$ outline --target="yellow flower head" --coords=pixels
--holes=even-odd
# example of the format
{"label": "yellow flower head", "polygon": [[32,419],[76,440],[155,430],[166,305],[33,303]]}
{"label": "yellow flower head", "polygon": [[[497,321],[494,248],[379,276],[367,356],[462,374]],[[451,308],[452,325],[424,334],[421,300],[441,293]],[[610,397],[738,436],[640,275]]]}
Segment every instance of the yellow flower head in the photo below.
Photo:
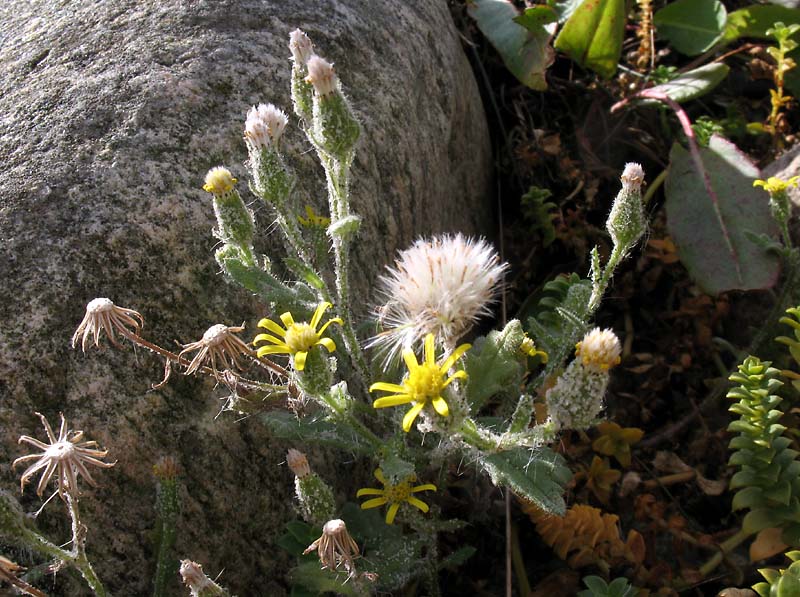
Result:
{"label": "yellow flower head", "polygon": [[337,349],[333,340],[322,335],[330,324],[335,323],[342,324],[342,319],[337,317],[330,320],[317,329],[325,311],[332,306],[331,303],[325,302],[319,304],[314,313],[310,322],[296,323],[290,312],[283,313],[280,318],[284,325],[285,329],[275,322],[266,318],[259,321],[258,326],[267,329],[276,335],[263,333],[256,336],[253,341],[254,345],[260,342],[267,342],[273,344],[258,348],[257,353],[258,358],[272,354],[287,354],[292,355],[295,369],[299,371],[303,371],[309,350],[315,346],[320,345],[326,348],[330,353]]}
{"label": "yellow flower head", "polygon": [[534,341],[526,333],[520,347],[520,351],[530,357],[534,359],[537,355],[541,357],[541,363],[546,364],[548,361],[548,356],[546,352],[538,349],[537,348]]}
{"label": "yellow flower head", "polygon": [[305,208],[307,218],[303,218],[302,216],[297,216],[298,222],[303,226],[309,228],[315,227],[320,228],[326,228],[331,224],[331,219],[315,213],[312,207],[307,205]]}
{"label": "yellow flower head", "polygon": [[766,181],[759,179],[753,182],[753,187],[763,187],[770,195],[785,192],[787,188],[793,187],[797,187],[800,180],[800,176],[793,176],[787,181],[777,177],[769,177]]}
{"label": "yellow flower head", "polygon": [[223,195],[229,193],[234,187],[237,181],[232,175],[229,170],[221,166],[209,170],[205,177],[203,189],[215,195]]}
{"label": "yellow flower head", "polygon": [[459,370],[447,378],[448,372],[455,363],[472,345],[462,343],[440,366],[436,361],[434,341],[434,335],[430,333],[425,337],[424,352],[425,357],[422,365],[418,361],[412,349],[404,350],[402,356],[408,368],[408,374],[401,385],[382,382],[373,383],[368,391],[385,391],[393,394],[379,398],[373,402],[373,408],[381,408],[413,403],[412,407],[405,415],[402,425],[404,431],[408,432],[417,416],[430,400],[436,412],[443,416],[449,416],[449,408],[441,393],[454,379],[463,379],[467,377],[465,370]]}
{"label": "yellow flower head", "polygon": [[368,509],[378,507],[388,503],[389,507],[387,511],[386,524],[392,524],[399,508],[402,503],[406,502],[425,513],[429,512],[429,506],[411,494],[423,491],[437,491],[436,485],[427,484],[411,486],[416,477],[412,476],[396,484],[389,483],[380,469],[376,469],[373,476],[384,485],[384,489],[366,488],[359,489],[356,497],[369,496],[379,496],[368,500],[361,504],[361,509]]}

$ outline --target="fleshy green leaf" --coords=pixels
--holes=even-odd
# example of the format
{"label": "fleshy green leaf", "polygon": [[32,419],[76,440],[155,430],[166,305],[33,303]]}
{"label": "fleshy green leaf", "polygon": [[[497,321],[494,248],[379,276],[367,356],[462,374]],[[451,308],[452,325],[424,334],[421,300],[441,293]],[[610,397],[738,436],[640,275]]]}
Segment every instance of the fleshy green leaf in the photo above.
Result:
{"label": "fleshy green leaf", "polygon": [[538,33],[541,27],[558,20],[558,14],[552,7],[544,5],[540,5],[525,9],[522,14],[512,19],[517,23],[521,25],[533,33]]}
{"label": "fleshy green leaf", "polygon": [[722,35],[725,28],[727,12],[723,4],[718,0],[677,0],[668,4],[654,14],[653,21],[656,26],[658,34],[669,41],[672,46],[681,53],[691,56],[699,54],[711,48]]}
{"label": "fleshy green leaf", "polygon": [[[667,82],[653,87],[650,91],[656,91],[665,94],[678,103],[684,103],[702,96],[710,92],[726,78],[730,70],[728,66],[722,63],[712,63],[697,68],[682,74]],[[656,100],[641,100],[642,104],[654,104],[661,103]]]}
{"label": "fleshy green leaf", "polygon": [[610,78],[616,71],[621,52],[624,33],[625,15],[625,0],[584,0],[567,21],[555,41],[556,49],[565,53],[579,64],[596,72],[604,78]]}
{"label": "fleshy green leaf", "polygon": [[507,486],[522,497],[533,502],[543,510],[562,516],[566,510],[563,494],[565,484],[572,478],[572,474],[562,457],[547,448],[542,448],[534,451],[522,449],[485,455],[480,456],[480,462],[491,477],[494,484],[498,486]]}
{"label": "fleshy green leaf", "polygon": [[508,0],[468,0],[468,13],[476,22],[479,28],[500,54],[505,65],[513,75],[524,84],[536,90],[546,90],[545,71],[554,61],[554,53],[549,43],[552,33],[543,25],[538,25],[528,22],[523,26],[514,21],[520,14],[518,9]]}
{"label": "fleshy green leaf", "polygon": [[759,171],[746,155],[724,138],[713,135],[707,148],[700,148],[700,155],[717,199],[718,212],[708,193],[688,151],[678,144],[674,144],[670,156],[670,165],[665,187],[667,222],[670,233],[678,248],[679,255],[694,281],[706,292],[713,294],[732,289],[760,289],[774,286],[780,269],[778,259],[751,241],[745,232],[776,236],[776,226],[762,193],[752,187],[752,180],[759,177]]}

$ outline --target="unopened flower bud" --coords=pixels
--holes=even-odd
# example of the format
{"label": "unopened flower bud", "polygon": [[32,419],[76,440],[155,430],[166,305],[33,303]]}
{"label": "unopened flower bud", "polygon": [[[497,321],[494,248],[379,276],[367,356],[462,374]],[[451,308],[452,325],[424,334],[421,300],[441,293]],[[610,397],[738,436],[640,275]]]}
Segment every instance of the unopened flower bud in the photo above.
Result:
{"label": "unopened flower bud", "polygon": [[334,92],[337,80],[332,63],[317,55],[313,55],[307,60],[308,75],[306,80],[313,85],[317,94],[324,97]]}
{"label": "unopened flower bud", "polygon": [[309,464],[305,454],[295,449],[289,449],[287,455],[287,464],[296,477],[303,478],[311,474],[311,472]]}
{"label": "unopened flower bud", "polygon": [[234,187],[236,180],[226,168],[218,167],[210,170],[206,176],[206,183],[203,188],[213,194],[213,205],[217,223],[216,236],[224,242],[238,246],[247,252],[250,252],[255,231],[255,224],[252,212],[247,208],[238,192]]}
{"label": "unopened flower bud", "polygon": [[305,455],[296,450],[290,450],[286,457],[290,468],[295,475],[295,489],[299,504],[300,515],[309,523],[320,526],[332,518],[335,512],[335,503],[332,489],[317,474],[311,471]]}
{"label": "unopened flower bud", "polygon": [[641,192],[641,188],[645,175],[641,166],[636,163],[627,163],[621,176],[622,188],[615,199],[606,224],[607,229],[616,247],[618,247],[622,254],[626,254],[638,241],[646,231],[646,221]]}
{"label": "unopened flower bud", "polygon": [[309,37],[300,29],[295,29],[290,34],[290,40],[289,45],[294,63],[300,65],[305,65],[313,54],[313,45]]}
{"label": "unopened flower bud", "polygon": [[307,61],[308,75],[305,80],[314,86],[312,124],[310,134],[318,148],[338,160],[349,161],[352,157],[352,151],[360,134],[360,127],[347,101],[341,91],[339,83],[332,64],[315,54]]}
{"label": "unopened flower bud", "polygon": [[329,226],[327,231],[329,236],[334,237],[339,237],[345,239],[351,238],[356,234],[360,227],[361,221],[361,217],[356,215],[350,215],[339,219],[338,219]]}
{"label": "unopened flower bud", "polygon": [[188,560],[182,560],[180,567],[180,574],[184,583],[190,590],[192,597],[210,597],[223,596],[229,594],[222,587],[217,584],[204,573],[201,565],[195,562]]}

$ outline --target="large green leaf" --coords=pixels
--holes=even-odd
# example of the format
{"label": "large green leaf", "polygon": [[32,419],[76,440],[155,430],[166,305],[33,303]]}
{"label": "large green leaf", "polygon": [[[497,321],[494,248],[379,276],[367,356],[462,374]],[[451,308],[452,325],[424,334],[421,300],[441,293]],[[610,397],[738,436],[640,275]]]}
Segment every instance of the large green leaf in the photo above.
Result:
{"label": "large green leaf", "polygon": [[625,14],[625,0],[584,0],[567,21],[555,41],[556,49],[565,53],[581,65],[593,70],[605,78],[610,78],[616,71],[621,52],[624,34]]}
{"label": "large green leaf", "polygon": [[548,87],[545,78],[545,71],[553,63],[554,53],[549,44],[553,29],[543,24],[537,25],[529,20],[524,27],[513,20],[520,17],[520,11],[508,0],[468,0],[468,13],[476,22],[479,28],[500,54],[504,63],[511,73],[524,84],[536,90],[544,90]]}
{"label": "large green leaf", "polygon": [[775,284],[779,271],[778,259],[752,240],[754,235],[776,236],[776,225],[770,213],[766,194],[752,187],[753,180],[759,177],[759,170],[733,143],[714,134],[710,139],[708,148],[700,148],[700,153],[715,199],[710,196],[688,151],[677,143],[673,145],[670,155],[670,165],[665,185],[667,222],[670,233],[678,248],[679,255],[694,281],[707,292],[713,294],[732,289],[757,289],[768,288]]}
{"label": "large green leaf", "polygon": [[498,486],[506,486],[522,497],[533,502],[545,511],[563,516],[566,508],[563,496],[565,484],[572,478],[572,473],[561,456],[547,448],[541,448],[536,450],[519,449],[480,456],[480,462],[489,474],[494,484]]}
{"label": "large green leaf", "polygon": [[718,0],[676,0],[655,13],[653,20],[659,35],[669,41],[672,46],[680,52],[690,56],[699,54],[711,48],[721,36],[725,28],[727,12],[723,4]]}
{"label": "large green leaf", "polygon": [[[726,78],[730,70],[728,66],[722,63],[711,63],[684,73],[665,83],[652,87],[647,91],[664,93],[678,103],[684,103],[702,96],[714,89],[720,82]],[[642,103],[655,104],[660,102],[656,100],[643,100]]]}

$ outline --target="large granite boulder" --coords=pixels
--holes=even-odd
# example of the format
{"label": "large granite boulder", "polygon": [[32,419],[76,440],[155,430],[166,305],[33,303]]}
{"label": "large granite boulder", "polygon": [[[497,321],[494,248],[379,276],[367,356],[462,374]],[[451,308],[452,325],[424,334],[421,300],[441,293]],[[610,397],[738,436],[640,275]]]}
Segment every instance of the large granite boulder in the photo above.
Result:
{"label": "large granite boulder", "polygon": [[[162,455],[173,454],[183,470],[182,511],[176,551],[204,564],[209,573],[226,570],[220,581],[241,595],[281,595],[288,558],[273,543],[292,514],[291,476],[282,464],[287,445],[273,440],[257,420],[217,416],[222,393],[208,380],[175,376],[167,387],[153,392],[149,386],[160,379],[163,364],[148,352],[106,349],[82,354],[67,345],[88,301],[101,295],[143,313],[146,336],[165,346],[197,340],[210,324],[248,322],[248,338],[257,318],[265,315],[252,297],[223,279],[214,261],[210,197],[200,189],[207,168],[225,163],[244,181],[243,121],[248,106],[269,100],[290,110],[288,33],[297,26],[308,32],[320,53],[334,62],[364,129],[354,169],[353,208],[365,218],[354,260],[360,304],[367,305],[371,280],[395,252],[419,234],[444,231],[488,232],[490,160],[487,129],[477,89],[444,0],[392,3],[357,0],[310,2],[298,0],[117,0],[113,2],[9,0],[0,3],[0,157],[4,168],[0,223],[0,457],[0,488],[15,489],[19,478],[7,464],[28,450],[15,443],[21,433],[44,437],[34,410],[46,414],[54,425],[61,410],[73,426],[110,449],[117,466],[97,473],[101,488],[86,488],[83,509],[89,528],[89,552],[107,586],[117,595],[148,595],[154,566],[154,483],[151,466]],[[323,205],[325,184],[294,118],[285,134],[309,204]],[[57,544],[70,536],[62,504],[53,500],[38,521]],[[86,591],[71,572],[47,577],[53,594],[79,595]],[[38,509],[40,502],[30,487],[21,499],[27,510]],[[270,225],[270,214],[254,204],[262,231]],[[0,536],[0,551],[24,561],[23,556],[4,547]],[[280,243],[265,240],[260,248],[266,252]]]}

